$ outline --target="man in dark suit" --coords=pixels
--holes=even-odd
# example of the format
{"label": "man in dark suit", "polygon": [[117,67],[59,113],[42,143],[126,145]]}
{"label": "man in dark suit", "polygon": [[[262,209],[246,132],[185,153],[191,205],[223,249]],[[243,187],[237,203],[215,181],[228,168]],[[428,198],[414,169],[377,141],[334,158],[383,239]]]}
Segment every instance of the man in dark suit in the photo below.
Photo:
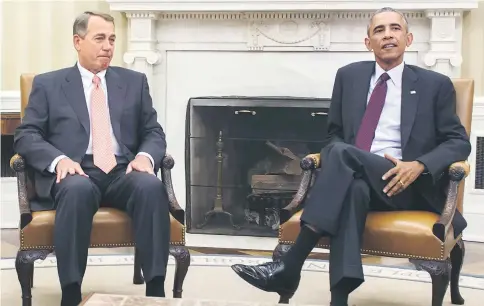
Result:
{"label": "man in dark suit", "polygon": [[[245,280],[260,289],[291,297],[298,287],[301,269],[305,260],[322,236],[331,236],[330,259],[331,306],[347,305],[348,295],[364,281],[360,250],[367,212],[371,210],[400,210],[417,209],[441,212],[445,201],[445,171],[451,163],[467,159],[471,149],[467,134],[455,112],[455,92],[452,82],[448,77],[435,72],[404,64],[403,57],[406,47],[411,45],[413,38],[404,15],[390,8],[384,8],[374,14],[368,27],[368,35],[365,41],[368,50],[374,52],[376,62],[359,62],[342,67],[337,71],[330,107],[327,145],[321,151],[322,169],[311,190],[301,217],[301,231],[294,245],[281,260],[255,266],[233,265],[234,271]],[[456,212],[453,222],[455,235],[459,235],[466,226],[466,222],[460,213]],[[418,203],[419,207],[412,207],[413,203]]]}
{"label": "man in dark suit", "polygon": [[32,210],[56,210],[54,240],[58,271],[62,292],[62,306],[77,305],[81,302],[81,284],[85,272],[93,217],[101,204],[113,206],[127,212],[133,220],[134,238],[141,257],[143,273],[146,280],[146,295],[151,296],[164,296],[164,281],[169,251],[169,233],[170,227],[168,197],[163,184],[155,175],[159,168],[166,151],[165,135],[157,120],[157,114],[153,108],[146,76],[134,71],[118,67],[109,67],[115,44],[114,20],[110,15],[90,12],[85,12],[76,19],[73,26],[73,42],[78,54],[78,61],[75,66],[35,76],[24,119],[15,134],[14,148],[35,172],[34,176],[37,198],[31,205]]}

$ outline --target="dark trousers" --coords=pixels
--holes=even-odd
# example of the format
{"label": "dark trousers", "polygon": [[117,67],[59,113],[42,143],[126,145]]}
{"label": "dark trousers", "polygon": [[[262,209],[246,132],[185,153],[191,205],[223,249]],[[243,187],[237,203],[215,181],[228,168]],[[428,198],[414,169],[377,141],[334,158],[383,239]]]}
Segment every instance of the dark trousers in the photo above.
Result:
{"label": "dark trousers", "polygon": [[301,217],[301,221],[325,233],[330,235],[330,285],[332,289],[336,286],[343,285],[351,291],[357,288],[364,280],[360,250],[362,245],[362,237],[364,230],[368,211],[381,211],[404,210],[412,209],[413,203],[421,203],[421,198],[412,185],[396,196],[389,197],[383,193],[383,189],[390,180],[385,181],[381,178],[387,171],[394,167],[394,164],[385,158],[359,149],[351,145],[343,143],[328,144],[322,151],[321,160],[322,169],[316,179],[305,202],[304,211]]}
{"label": "dark trousers", "polygon": [[59,279],[62,287],[72,283],[77,283],[81,286],[86,267],[93,217],[101,204],[107,206],[116,208],[126,212],[132,219],[134,239],[140,256],[142,269],[145,279],[149,281],[156,276],[165,276],[169,252],[170,227],[168,198],[164,185],[156,176],[135,171],[125,174],[128,161],[122,158],[117,158],[118,164],[108,175],[93,165],[92,155],[86,155],[81,165],[88,178],[78,175],[69,175],[59,183],[53,186],[52,191],[56,209],[56,213],[54,233],[54,241]]}

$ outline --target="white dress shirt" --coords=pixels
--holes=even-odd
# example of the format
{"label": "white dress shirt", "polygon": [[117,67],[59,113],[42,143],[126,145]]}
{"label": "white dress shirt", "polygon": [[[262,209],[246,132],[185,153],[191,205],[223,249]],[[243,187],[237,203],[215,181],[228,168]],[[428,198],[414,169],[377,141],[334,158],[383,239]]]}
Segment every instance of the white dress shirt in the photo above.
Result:
{"label": "white dress shirt", "polygon": [[382,156],[386,153],[398,159],[402,159],[401,142],[401,134],[400,130],[401,126],[401,112],[402,80],[404,66],[404,62],[388,71],[383,70],[376,62],[375,72],[370,81],[370,86],[368,96],[368,102],[380,76],[386,72],[390,78],[387,82],[387,93],[385,103],[375,132],[375,136],[371,147],[370,152]]}
{"label": "white dress shirt", "polygon": [[[77,61],[77,66],[80,72],[85,98],[87,104],[87,108],[90,119],[91,117],[91,93],[94,85],[93,82],[94,74],[80,65]],[[101,85],[103,92],[106,97],[105,101],[108,103],[108,93],[105,75],[106,75],[106,69],[96,74],[101,80]],[[111,122],[109,122],[111,127],[110,132],[114,152],[117,157],[122,155],[120,147],[115,137]],[[63,158],[67,156],[61,155],[54,159],[47,171],[54,173],[58,162]],[[90,133],[89,138],[89,142],[86,154],[92,155],[92,133]],[[150,154],[143,152],[139,152],[138,155],[143,155],[149,158],[153,166],[154,165],[154,161]],[[109,106],[108,108],[108,116],[109,114]]]}

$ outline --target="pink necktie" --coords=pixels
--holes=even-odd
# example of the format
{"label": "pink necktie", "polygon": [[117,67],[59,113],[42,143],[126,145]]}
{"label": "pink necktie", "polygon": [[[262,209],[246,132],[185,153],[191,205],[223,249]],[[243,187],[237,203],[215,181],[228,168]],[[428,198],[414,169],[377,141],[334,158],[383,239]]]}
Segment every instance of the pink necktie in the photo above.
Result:
{"label": "pink necktie", "polygon": [[94,86],[91,93],[91,121],[92,143],[94,165],[96,166],[106,173],[109,173],[117,164],[114,152],[112,140],[110,132],[110,123],[106,98],[100,83],[100,79],[98,76],[94,76],[93,81]]}
{"label": "pink necktie", "polygon": [[383,73],[380,77],[373,91],[367,106],[366,110],[356,137],[355,146],[361,149],[366,151],[370,151],[371,147],[375,134],[376,129],[384,106],[387,92],[387,82],[390,78],[387,73]]}

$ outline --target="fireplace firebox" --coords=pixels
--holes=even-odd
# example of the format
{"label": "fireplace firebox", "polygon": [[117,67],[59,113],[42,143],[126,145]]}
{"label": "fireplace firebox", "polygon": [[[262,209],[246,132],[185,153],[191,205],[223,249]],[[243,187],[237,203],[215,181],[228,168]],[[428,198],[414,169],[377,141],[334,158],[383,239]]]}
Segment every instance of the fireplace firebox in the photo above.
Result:
{"label": "fireplace firebox", "polygon": [[294,97],[249,97],[229,96],[227,97],[199,97],[190,99],[187,107],[186,118],[185,161],[186,169],[187,233],[277,237],[279,222],[279,209],[287,205],[296,193],[301,177],[300,161],[306,154],[320,151],[325,137],[330,99]]}

